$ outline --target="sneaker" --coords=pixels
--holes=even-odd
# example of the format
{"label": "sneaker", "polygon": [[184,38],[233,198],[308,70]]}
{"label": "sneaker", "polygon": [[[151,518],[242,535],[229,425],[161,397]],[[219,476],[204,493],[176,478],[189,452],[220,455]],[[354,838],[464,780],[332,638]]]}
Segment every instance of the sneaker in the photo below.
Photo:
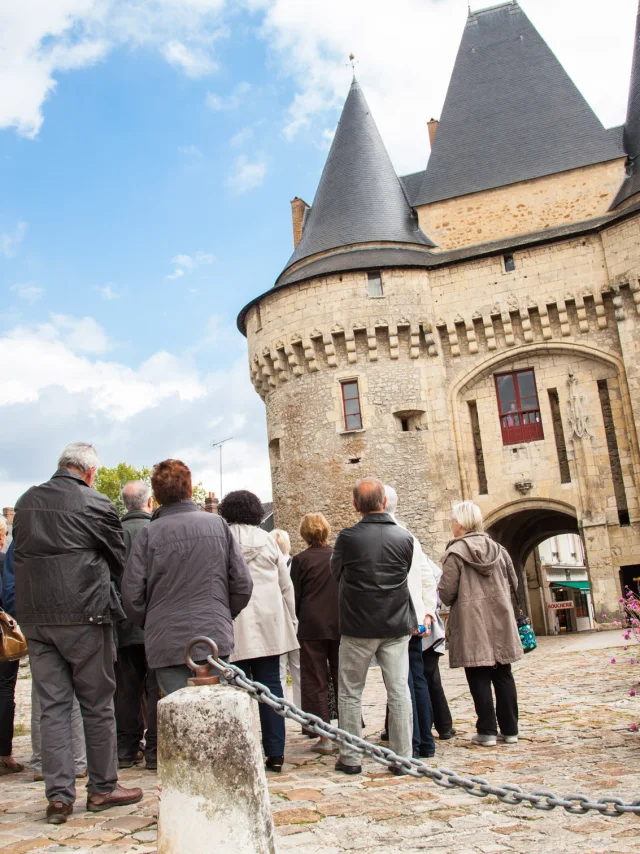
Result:
{"label": "sneaker", "polygon": [[48,803],[46,814],[47,822],[50,824],[57,825],[66,823],[68,816],[72,814],[73,810],[73,804],[60,801],[53,801]]}
{"label": "sneaker", "polygon": [[100,793],[90,792],[87,797],[86,807],[87,811],[98,812],[114,807],[135,804],[142,800],[144,794],[142,788],[125,788],[118,783],[113,791],[106,793]]}
{"label": "sneaker", "polygon": [[335,762],[335,770],[349,775],[353,775],[360,774],[362,770],[361,765],[348,765],[344,763],[339,759]]}
{"label": "sneaker", "polygon": [[518,735],[505,735],[500,732],[497,736],[497,741],[507,744],[514,744],[518,743]]}
{"label": "sneaker", "polygon": [[487,747],[492,747],[497,745],[497,736],[493,735],[483,734],[477,733],[471,738],[471,742],[474,744]]}

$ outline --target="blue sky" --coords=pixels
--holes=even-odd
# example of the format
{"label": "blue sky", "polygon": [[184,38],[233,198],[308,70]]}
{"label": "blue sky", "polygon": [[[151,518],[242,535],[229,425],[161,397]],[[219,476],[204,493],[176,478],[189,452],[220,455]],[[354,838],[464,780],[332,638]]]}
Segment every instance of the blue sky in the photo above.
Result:
{"label": "blue sky", "polygon": [[[296,194],[311,202],[350,78],[347,56],[353,50],[359,60],[356,71],[399,173],[423,169],[429,156],[425,120],[439,113],[467,13],[463,0],[396,0],[393,5],[352,0],[23,0],[0,5],[0,350],[5,377],[1,410],[0,505],[12,504],[25,487],[49,477],[62,446],[73,439],[94,441],[105,463],[150,464],[166,456],[181,455],[208,488],[218,490],[217,456],[209,445],[214,439],[235,436],[225,451],[225,488],[254,488],[265,500],[270,494],[263,405],[249,384],[245,340],[235,329],[235,315],[248,300],[270,287],[292,251],[289,202]],[[632,45],[636,0],[612,0],[607,4],[577,0],[525,0],[521,3],[607,126],[623,122]]]}

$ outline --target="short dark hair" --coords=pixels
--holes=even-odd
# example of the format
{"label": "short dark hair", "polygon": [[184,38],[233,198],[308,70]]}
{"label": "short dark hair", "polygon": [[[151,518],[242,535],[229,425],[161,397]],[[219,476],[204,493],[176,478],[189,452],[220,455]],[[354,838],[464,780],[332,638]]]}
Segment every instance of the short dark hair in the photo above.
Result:
{"label": "short dark hair", "polygon": [[263,506],[259,498],[252,492],[245,490],[237,490],[227,494],[220,503],[218,507],[218,514],[222,516],[230,525],[235,523],[259,526],[262,522],[264,513]]}
{"label": "short dark hair", "polygon": [[383,484],[378,478],[368,477],[357,482],[353,490],[353,500],[359,512],[364,514],[383,510],[385,501],[385,488]]}
{"label": "short dark hair", "polygon": [[154,495],[159,504],[164,505],[178,502],[192,497],[192,478],[190,469],[180,460],[174,459],[167,459],[155,465],[152,472],[151,483]]}

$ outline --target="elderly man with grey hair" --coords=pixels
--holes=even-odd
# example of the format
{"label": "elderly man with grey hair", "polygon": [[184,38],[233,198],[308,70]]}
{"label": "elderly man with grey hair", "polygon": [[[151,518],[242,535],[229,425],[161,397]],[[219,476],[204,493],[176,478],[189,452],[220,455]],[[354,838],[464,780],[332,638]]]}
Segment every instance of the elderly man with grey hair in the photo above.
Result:
{"label": "elderly man with grey hair", "polygon": [[62,825],[72,812],[76,794],[71,720],[74,691],[78,699],[84,723],[88,771],[87,810],[97,811],[138,802],[144,796],[141,788],[125,789],[118,784],[116,737],[113,697],[115,689],[112,622],[116,594],[111,582],[122,574],[125,551],[122,527],[113,503],[92,488],[99,460],[92,444],[76,443],[66,446],[58,461],[58,469],[49,481],[28,490],[17,502],[13,532],[15,547],[15,605],[17,617],[28,640],[31,668],[41,706],[42,765],[47,801],[47,822]]}
{"label": "elderly man with grey hair", "polygon": [[[433,714],[428,683],[425,675],[422,657],[422,638],[431,635],[431,626],[435,619],[437,604],[437,592],[435,576],[419,541],[413,536],[413,557],[408,579],[409,590],[414,608],[422,627],[422,631],[417,630],[413,632],[408,644],[409,666],[409,686],[411,694],[413,717],[413,756],[427,758],[435,756],[435,742],[432,734]],[[403,527],[396,517],[398,498],[396,490],[389,485],[385,485],[385,493],[387,501],[387,510],[394,520]]]}
{"label": "elderly man with grey hair", "polygon": [[[159,693],[155,672],[148,667],[145,651],[143,629],[127,620],[117,624],[117,639],[118,651],[115,669],[116,681],[115,709],[117,729],[118,753],[118,764],[120,768],[131,768],[138,760],[144,737],[144,757],[147,770],[157,770],[157,708]],[[125,484],[121,490],[120,495],[127,512],[122,518],[126,556],[128,556],[136,536],[149,524],[153,510],[153,502],[150,485],[142,481],[132,481]],[[144,709],[146,710],[146,731]]]}

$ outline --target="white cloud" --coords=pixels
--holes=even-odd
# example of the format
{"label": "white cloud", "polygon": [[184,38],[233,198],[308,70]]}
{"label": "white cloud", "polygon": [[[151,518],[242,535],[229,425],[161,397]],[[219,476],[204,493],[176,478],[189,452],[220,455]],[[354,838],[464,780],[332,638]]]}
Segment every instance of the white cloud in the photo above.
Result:
{"label": "white cloud", "polygon": [[103,286],[94,286],[94,290],[100,293],[105,300],[110,301],[118,300],[121,298],[121,294],[116,291],[109,285]]}
{"label": "white cloud", "polygon": [[101,354],[109,350],[111,346],[108,336],[102,327],[92,317],[77,318],[61,314],[52,314],[50,324],[40,326],[41,333],[53,339],[60,339],[71,351],[92,354]]}
{"label": "white cloud", "polygon": [[173,65],[188,76],[194,77],[213,71],[217,65],[215,55],[216,42],[230,34],[224,23],[227,0],[82,0],[9,0],[0,3],[0,128],[14,127],[20,134],[32,138],[37,135],[43,120],[43,105],[55,90],[60,72],[90,66],[101,60],[117,47],[124,46],[158,51]]}
{"label": "white cloud", "polygon": [[173,273],[165,277],[170,280],[180,278],[186,274],[191,273],[199,266],[212,264],[216,259],[214,254],[199,250],[193,256],[182,254],[178,254],[171,259],[171,262],[176,268]]}
{"label": "white cloud", "polygon": [[[192,469],[195,482],[202,481],[207,489],[218,492],[218,456],[212,452],[211,441],[225,428],[237,437],[224,449],[224,489],[247,488],[257,492],[265,501],[271,497],[263,404],[250,385],[245,353],[226,370],[207,373],[198,371],[189,355],[158,351],[134,367],[77,348],[78,342],[68,335],[71,327],[88,329],[88,321],[98,326],[94,318],[56,318],[37,327],[16,327],[0,338],[0,361],[12,365],[0,402],[0,417],[13,428],[0,433],[0,506],[13,504],[26,488],[51,476],[59,452],[70,440],[94,441],[103,463],[110,466],[125,460],[136,465],[150,465],[169,456],[183,458]],[[218,328],[221,340],[234,333],[231,327],[219,329],[220,318],[211,321],[207,337]]]}
{"label": "white cloud", "polygon": [[27,225],[24,221],[19,221],[16,226],[14,232],[6,232],[0,233],[0,254],[7,258],[12,258],[16,256],[26,233]]}
{"label": "white cloud", "polygon": [[17,293],[17,296],[30,304],[33,304],[41,298],[45,292],[44,288],[28,283],[21,284],[17,284],[10,287],[11,290]]}
{"label": "white cloud", "polygon": [[163,54],[166,60],[171,64],[179,68],[189,77],[196,78],[210,74],[217,70],[218,64],[208,54],[204,49],[195,49],[188,47],[183,43],[178,41],[170,41],[163,47]]}
{"label": "white cloud", "polygon": [[254,133],[254,129],[250,126],[246,126],[232,136],[229,142],[232,147],[238,147],[246,143],[253,137]]}
{"label": "white cloud", "polygon": [[229,95],[222,96],[212,92],[207,93],[205,100],[206,105],[213,111],[228,111],[238,109],[241,105],[243,100],[248,93],[252,91],[252,87],[249,83],[242,81],[237,84]]}
{"label": "white cloud", "polygon": [[267,171],[267,163],[263,160],[250,161],[246,156],[242,155],[235,159],[233,170],[225,182],[226,186],[236,195],[242,194],[262,185]]}
{"label": "white cloud", "polygon": [[[249,0],[252,10],[264,15],[262,32],[278,69],[294,81],[296,88],[284,128],[285,137],[293,139],[301,130],[327,126],[329,116],[336,117],[348,91],[351,73],[347,59],[352,50],[359,60],[356,73],[396,168],[401,174],[424,168],[429,151],[426,121],[432,116],[439,117],[467,14],[467,4],[456,0],[395,0],[389,13],[367,0],[327,0],[303,3],[298,0]],[[522,6],[608,127],[624,121],[637,5],[636,0],[610,0],[604,8],[581,0],[521,0]],[[471,6],[477,8],[488,4],[480,0]]]}
{"label": "white cloud", "polygon": [[197,159],[202,159],[203,155],[199,148],[192,144],[193,145],[179,146],[178,151],[183,154],[193,157]]}

